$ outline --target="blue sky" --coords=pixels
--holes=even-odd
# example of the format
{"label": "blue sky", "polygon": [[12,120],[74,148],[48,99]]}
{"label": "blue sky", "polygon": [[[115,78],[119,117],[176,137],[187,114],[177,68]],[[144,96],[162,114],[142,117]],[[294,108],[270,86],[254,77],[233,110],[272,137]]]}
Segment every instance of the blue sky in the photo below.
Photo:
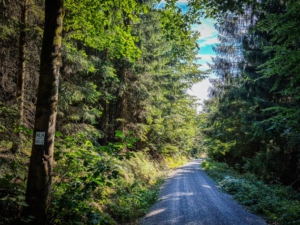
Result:
{"label": "blue sky", "polygon": [[199,62],[205,69],[208,68],[207,64],[205,63],[210,62],[211,62],[211,57],[215,56],[215,54],[213,50],[212,51],[212,46],[218,43],[217,35],[217,31],[215,30],[214,25],[215,21],[212,19],[206,19],[202,18],[202,24],[198,25],[194,25],[193,24],[192,29],[198,31],[200,34],[198,41],[197,41],[200,47],[199,55],[197,56],[201,57],[201,61],[200,59]]}
{"label": "blue sky", "polygon": [[[200,47],[200,50],[198,55],[201,59],[199,60],[199,64],[201,64],[200,69],[202,70],[206,70],[210,67],[206,64],[211,62],[211,57],[214,57],[215,55],[214,51],[212,50],[212,46],[218,43],[217,35],[217,31],[215,30],[214,25],[215,21],[212,19],[206,19],[202,18],[202,24],[198,25],[193,25],[192,29],[200,32],[200,38],[198,39],[198,43]],[[204,99],[207,99],[208,89],[210,85],[210,83],[208,79],[206,79],[201,82],[197,84],[194,85],[191,90],[188,91],[188,93],[195,96],[200,99],[199,103],[202,103]],[[202,107],[200,106],[199,106],[197,111],[201,111]]]}

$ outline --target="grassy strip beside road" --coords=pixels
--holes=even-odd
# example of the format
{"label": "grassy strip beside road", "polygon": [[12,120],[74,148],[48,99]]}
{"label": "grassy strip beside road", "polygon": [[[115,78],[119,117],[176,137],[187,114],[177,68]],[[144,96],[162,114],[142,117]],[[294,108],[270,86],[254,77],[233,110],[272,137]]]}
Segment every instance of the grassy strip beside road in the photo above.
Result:
{"label": "grassy strip beside road", "polygon": [[207,159],[201,165],[206,172],[216,183],[222,190],[232,195],[239,203],[243,205],[252,212],[265,218],[270,224],[300,224],[300,194],[289,187],[286,187],[279,184],[275,184],[269,185],[259,180],[252,174],[247,173],[242,175],[238,173],[226,164],[217,162]]}
{"label": "grassy strip beside road", "polygon": [[113,183],[112,187],[107,187],[105,192],[102,193],[101,197],[102,199],[100,204],[109,217],[113,219],[116,222],[107,224],[138,224],[137,220],[146,214],[149,209],[158,199],[159,189],[163,182],[165,177],[171,169],[173,169],[182,165],[189,161],[189,159],[181,156],[177,157],[166,157],[159,161],[152,160],[145,154],[140,152],[135,154],[130,160],[119,162],[123,172]]}

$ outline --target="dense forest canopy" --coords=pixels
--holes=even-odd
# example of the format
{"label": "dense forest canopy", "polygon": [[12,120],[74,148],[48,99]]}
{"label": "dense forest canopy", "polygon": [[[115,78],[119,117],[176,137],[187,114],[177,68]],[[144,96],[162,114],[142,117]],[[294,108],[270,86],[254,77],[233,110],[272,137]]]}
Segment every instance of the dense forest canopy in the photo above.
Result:
{"label": "dense forest canopy", "polygon": [[244,13],[233,13],[225,15],[219,18],[216,27],[219,33],[220,44],[215,47],[216,56],[210,66],[217,78],[212,80],[212,87],[209,92],[211,97],[205,104],[205,109],[202,115],[203,125],[204,144],[209,156],[221,161],[225,161],[243,172],[254,172],[263,179],[272,182],[279,182],[299,189],[300,185],[299,118],[299,61],[300,57],[299,44],[299,16],[297,12],[300,6],[299,1],[262,1],[259,7],[245,6]]}
{"label": "dense forest canopy", "polygon": [[[242,172],[253,172],[268,182],[279,182],[296,188],[300,187],[299,118],[299,54],[300,35],[299,0],[279,1],[275,0],[259,1],[214,1],[192,0],[187,2],[187,11],[183,12],[175,1],[158,2],[154,1],[116,0],[112,1],[76,0],[9,0],[0,1],[0,179],[0,220],[5,224],[58,224],[79,222],[83,224],[111,224],[131,220],[104,201],[109,196],[114,196],[112,190],[121,184],[114,180],[119,176],[128,177],[122,163],[136,156],[146,155],[150,161],[158,162],[168,157],[191,156],[206,151],[209,157],[226,162]],[[203,16],[216,18],[220,42],[214,49],[216,56],[210,66],[211,70],[217,77],[211,80],[210,99],[205,102],[203,113],[197,114],[197,99],[187,94],[187,90],[208,76],[197,62],[198,49],[197,40],[202,37],[191,28],[193,24],[200,23]],[[136,177],[138,168],[129,163]],[[149,178],[145,178],[145,183],[154,182]]]}

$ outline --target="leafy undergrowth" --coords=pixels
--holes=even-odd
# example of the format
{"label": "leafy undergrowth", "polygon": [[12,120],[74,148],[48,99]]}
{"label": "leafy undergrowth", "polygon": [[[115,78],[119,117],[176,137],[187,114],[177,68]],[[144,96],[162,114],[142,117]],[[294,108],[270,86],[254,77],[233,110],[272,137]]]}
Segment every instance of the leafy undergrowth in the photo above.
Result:
{"label": "leafy undergrowth", "polygon": [[150,160],[150,158],[145,154],[140,152],[127,161],[123,161],[115,162],[118,168],[119,174],[119,178],[115,180],[113,185],[111,187],[107,187],[102,190],[100,203],[103,207],[104,211],[108,213],[118,224],[130,223],[136,220],[142,216],[148,211],[149,207],[157,201],[159,188],[163,180],[164,175],[164,171],[159,163]]}
{"label": "leafy undergrowth", "polygon": [[[120,159],[103,154],[101,157],[103,161],[99,164],[97,170],[94,165],[86,165],[84,171],[80,171],[82,167],[76,164],[72,170],[74,174],[74,180],[68,179],[53,186],[54,190],[51,211],[49,216],[53,218],[48,224],[99,224],[103,225],[122,224],[127,224],[132,223],[145,214],[151,205],[155,203],[158,197],[159,188],[163,180],[166,171],[163,167],[163,163],[159,163],[151,160],[147,153],[139,152],[132,155],[127,159]],[[93,172],[88,176],[86,175],[91,171]]]}
{"label": "leafy undergrowth", "polygon": [[300,224],[300,194],[288,187],[277,184],[268,185],[258,179],[252,174],[240,174],[235,171],[226,164],[213,161],[209,159],[203,162],[202,166],[206,172],[216,183],[220,188],[233,196],[241,204],[254,213],[263,216],[270,224]]}
{"label": "leafy undergrowth", "polygon": [[176,157],[166,157],[164,160],[164,164],[169,168],[174,169],[185,164],[186,163],[190,161],[190,159],[184,156],[178,156]]}
{"label": "leafy undergrowth", "polygon": [[[47,224],[51,225],[78,224],[99,224],[104,225],[127,224],[133,224],[147,212],[150,207],[157,201],[159,188],[167,172],[171,169],[180,166],[189,160],[183,157],[159,159],[160,161],[153,160],[146,152],[143,152],[120,154],[119,150],[123,148],[125,144],[119,145],[119,143],[109,145],[108,148],[100,148],[92,145],[90,141],[85,141],[85,136],[76,136],[57,141],[53,182],[52,200],[49,211]],[[15,160],[13,165],[10,161],[9,163],[14,169],[7,168],[0,173],[0,225],[9,224],[16,224],[18,220],[31,221],[30,217],[21,217],[22,208],[27,206],[25,199],[26,178],[27,164],[27,159],[23,160]],[[128,143],[125,147],[129,147]]]}
{"label": "leafy undergrowth", "polygon": [[107,192],[103,194],[103,199],[102,203],[106,212],[119,224],[133,223],[146,214],[148,210],[158,199],[159,188],[163,182],[164,178],[168,171],[182,165],[188,161],[188,159],[184,157],[167,157],[159,162],[151,160],[145,153],[139,152],[134,157],[127,161],[119,161],[118,167],[121,168],[120,173],[121,178],[117,180],[112,188],[106,188]]}

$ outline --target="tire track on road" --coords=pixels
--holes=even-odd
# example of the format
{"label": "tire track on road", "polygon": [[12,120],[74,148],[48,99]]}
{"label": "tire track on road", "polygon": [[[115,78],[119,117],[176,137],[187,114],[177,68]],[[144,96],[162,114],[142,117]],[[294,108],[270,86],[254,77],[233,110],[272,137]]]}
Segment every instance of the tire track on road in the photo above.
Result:
{"label": "tire track on road", "polygon": [[160,201],[152,207],[148,214],[142,219],[141,224],[144,225],[266,225],[265,221],[261,218],[245,210],[233,200],[231,196],[218,190],[214,183],[204,172],[200,167],[201,159],[197,159],[175,170],[170,173],[160,191]]}

